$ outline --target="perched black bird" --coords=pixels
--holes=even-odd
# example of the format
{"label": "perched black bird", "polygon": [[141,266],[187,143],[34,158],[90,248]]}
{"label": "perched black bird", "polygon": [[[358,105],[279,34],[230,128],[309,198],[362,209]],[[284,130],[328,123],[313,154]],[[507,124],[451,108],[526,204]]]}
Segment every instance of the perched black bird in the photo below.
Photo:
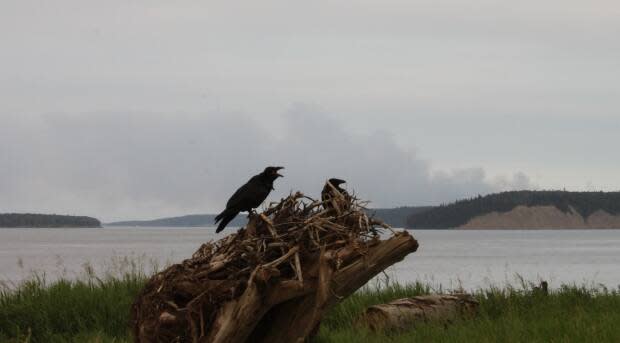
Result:
{"label": "perched black bird", "polygon": [[335,196],[334,191],[339,192],[346,199],[349,195],[346,190],[339,186],[344,183],[347,181],[335,178],[330,178],[326,183],[321,193],[321,199],[325,204],[329,204],[329,200]]}
{"label": "perched black bird", "polygon": [[285,167],[275,167],[269,166],[261,173],[252,177],[249,181],[238,189],[227,202],[225,210],[215,217],[215,223],[220,222],[216,230],[216,234],[222,231],[231,220],[235,218],[238,213],[244,211],[250,212],[261,204],[267,197],[271,190],[273,190],[273,184],[276,179],[283,176],[277,172]]}

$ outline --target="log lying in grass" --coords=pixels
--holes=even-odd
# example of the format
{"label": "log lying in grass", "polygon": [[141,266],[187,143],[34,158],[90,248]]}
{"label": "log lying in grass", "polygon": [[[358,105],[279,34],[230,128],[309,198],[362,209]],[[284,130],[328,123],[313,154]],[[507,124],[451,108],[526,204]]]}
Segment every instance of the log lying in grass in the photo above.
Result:
{"label": "log lying in grass", "polygon": [[417,249],[419,243],[406,232],[393,233],[388,239],[381,240],[378,234],[379,228],[391,230],[387,225],[366,215],[361,204],[353,197],[331,198],[329,206],[296,193],[271,206],[261,214],[252,215],[246,227],[216,242],[207,242],[189,259],[168,268],[152,277],[138,296],[132,307],[132,321],[135,342],[296,342],[305,340],[316,332],[323,316],[329,308],[362,286],[375,275]]}
{"label": "log lying in grass", "polygon": [[417,323],[431,321],[439,321],[446,322],[454,320],[458,318],[468,318],[472,317],[476,314],[479,304],[471,295],[465,294],[455,294],[453,295],[434,295],[420,296],[409,298],[399,299],[386,304],[374,305],[367,309],[358,319],[357,324],[375,330],[403,330],[413,328]]}

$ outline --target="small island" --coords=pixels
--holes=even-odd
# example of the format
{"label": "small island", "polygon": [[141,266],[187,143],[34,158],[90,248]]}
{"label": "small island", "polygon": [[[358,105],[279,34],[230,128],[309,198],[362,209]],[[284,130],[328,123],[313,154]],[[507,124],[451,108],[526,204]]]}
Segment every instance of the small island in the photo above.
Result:
{"label": "small island", "polygon": [[8,213],[4,214],[0,214],[0,228],[101,228],[101,222],[96,218],[84,216],[76,216],[48,214],[16,213]]}
{"label": "small island", "polygon": [[457,201],[450,204],[444,204],[430,210],[409,216],[407,220],[407,228],[414,229],[572,229],[620,229],[620,192],[578,192],[556,191],[510,191]]}

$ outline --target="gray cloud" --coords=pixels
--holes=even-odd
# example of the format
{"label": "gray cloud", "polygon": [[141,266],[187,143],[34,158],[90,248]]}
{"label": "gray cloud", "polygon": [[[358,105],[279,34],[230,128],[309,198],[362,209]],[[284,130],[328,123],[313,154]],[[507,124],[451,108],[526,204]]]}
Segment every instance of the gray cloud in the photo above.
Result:
{"label": "gray cloud", "polygon": [[516,184],[520,189],[530,187],[529,179],[520,173],[515,180],[504,179],[501,183],[489,179],[481,168],[441,172],[432,171],[430,162],[423,160],[416,153],[399,148],[389,133],[380,132],[370,135],[352,134],[347,128],[347,123],[337,120],[310,107],[296,106],[282,116],[277,127],[263,128],[257,119],[241,114],[219,115],[132,113],[49,114],[35,119],[22,117],[4,118],[0,141],[4,149],[0,157],[0,210],[5,211],[33,211],[90,214],[106,219],[145,217],[217,211],[240,184],[267,165],[286,165],[286,177],[278,181],[277,190],[271,197],[272,201],[294,190],[300,190],[316,197],[325,179],[335,176],[349,180],[349,188],[376,206],[417,205],[451,201],[457,198],[509,188]]}
{"label": "gray cloud", "polygon": [[[620,159],[614,158],[618,143],[620,92],[619,2],[610,0],[573,1],[525,0],[519,2],[427,0],[345,1],[298,2],[267,0],[254,3],[141,0],[91,3],[76,0],[38,1],[0,1],[0,39],[2,46],[0,77],[0,209],[72,212],[98,215],[109,219],[218,210],[233,188],[267,163],[286,163],[288,175],[274,196],[298,187],[310,192],[326,177],[336,173],[349,180],[358,192],[381,206],[443,202],[476,193],[530,186],[579,190],[619,189]],[[322,105],[326,111],[307,106],[292,106],[298,102]]]}

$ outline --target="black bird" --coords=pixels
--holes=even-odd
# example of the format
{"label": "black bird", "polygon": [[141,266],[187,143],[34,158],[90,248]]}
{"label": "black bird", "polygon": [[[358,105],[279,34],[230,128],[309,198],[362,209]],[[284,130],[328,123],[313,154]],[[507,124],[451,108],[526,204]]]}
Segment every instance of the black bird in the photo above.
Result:
{"label": "black bird", "polygon": [[269,166],[261,173],[252,177],[249,181],[238,189],[227,202],[225,210],[215,217],[215,223],[220,222],[216,230],[216,234],[222,231],[231,220],[235,218],[238,213],[244,211],[250,212],[261,204],[267,197],[271,190],[273,190],[273,184],[276,179],[283,176],[277,172],[285,167],[277,167]]}
{"label": "black bird", "polygon": [[329,200],[335,196],[334,191],[339,192],[346,199],[349,195],[346,190],[339,186],[344,183],[347,181],[335,178],[330,178],[326,183],[321,193],[321,198],[323,202],[326,202],[326,204],[329,204]]}

